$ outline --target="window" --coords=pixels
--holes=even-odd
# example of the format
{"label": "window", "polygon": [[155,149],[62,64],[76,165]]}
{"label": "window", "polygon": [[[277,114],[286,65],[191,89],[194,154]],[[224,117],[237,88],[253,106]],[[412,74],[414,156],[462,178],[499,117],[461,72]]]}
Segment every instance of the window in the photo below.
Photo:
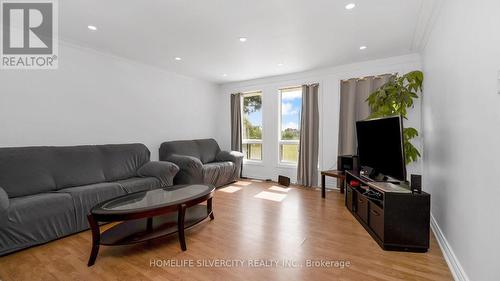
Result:
{"label": "window", "polygon": [[245,156],[245,159],[261,161],[262,159],[262,92],[254,92],[250,93],[244,93],[242,100],[242,130],[243,128],[242,137],[242,149]]}
{"label": "window", "polygon": [[298,160],[298,155],[300,135],[301,105],[302,106],[302,87],[292,87],[294,88],[279,89],[280,97],[280,135],[279,143],[280,163],[289,164],[297,164]]}

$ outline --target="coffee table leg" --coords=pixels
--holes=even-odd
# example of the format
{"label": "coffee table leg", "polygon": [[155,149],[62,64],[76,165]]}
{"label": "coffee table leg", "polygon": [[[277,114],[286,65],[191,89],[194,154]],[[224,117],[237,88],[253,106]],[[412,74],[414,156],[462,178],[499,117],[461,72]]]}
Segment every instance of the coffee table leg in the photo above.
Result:
{"label": "coffee table leg", "polygon": [[152,232],[153,228],[153,218],[151,217],[149,218],[147,218],[147,232]]}
{"label": "coffee table leg", "polygon": [[186,251],[187,247],[186,246],[184,230],[184,222],[186,209],[186,205],[184,204],[180,204],[178,210],[178,228],[179,240],[182,251]]}
{"label": "coffee table leg", "polygon": [[88,267],[92,266],[95,262],[99,250],[100,240],[100,233],[99,226],[97,222],[94,218],[92,214],[89,214],[87,217],[92,233],[92,247],[90,256],[88,262]]}
{"label": "coffee table leg", "polygon": [[207,212],[210,217],[211,220],[214,220],[214,217],[212,205],[212,198],[209,198],[207,201]]}
{"label": "coffee table leg", "polygon": [[321,176],[321,197],[324,198],[325,198],[326,192],[325,180],[325,176],[323,173]]}

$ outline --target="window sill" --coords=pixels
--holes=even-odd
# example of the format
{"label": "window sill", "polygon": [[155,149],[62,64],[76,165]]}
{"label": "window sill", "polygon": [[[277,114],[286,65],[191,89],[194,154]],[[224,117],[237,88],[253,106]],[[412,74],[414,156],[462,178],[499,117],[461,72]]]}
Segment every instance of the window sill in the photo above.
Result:
{"label": "window sill", "polygon": [[277,167],[280,168],[286,168],[290,169],[293,168],[297,168],[298,166],[298,164],[292,163],[281,162],[279,163],[278,163]]}
{"label": "window sill", "polygon": [[243,161],[243,165],[247,165],[260,166],[264,166],[262,160],[250,160],[244,159]]}

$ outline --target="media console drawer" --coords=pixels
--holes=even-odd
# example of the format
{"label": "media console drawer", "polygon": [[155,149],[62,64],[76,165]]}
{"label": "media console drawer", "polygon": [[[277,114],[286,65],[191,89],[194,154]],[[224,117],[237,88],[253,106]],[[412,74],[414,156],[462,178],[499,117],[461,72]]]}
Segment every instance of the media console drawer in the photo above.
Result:
{"label": "media console drawer", "polygon": [[356,212],[361,219],[366,223],[368,223],[368,199],[364,196],[361,193],[357,192],[357,205]]}
{"label": "media console drawer", "polygon": [[376,233],[379,238],[383,240],[384,238],[384,210],[374,203],[373,202],[369,202],[369,225],[372,230]]}
{"label": "media console drawer", "polygon": [[350,211],[354,211],[355,210],[354,205],[355,201],[354,193],[353,189],[349,186],[347,186],[346,191],[346,197],[345,202],[346,206]]}

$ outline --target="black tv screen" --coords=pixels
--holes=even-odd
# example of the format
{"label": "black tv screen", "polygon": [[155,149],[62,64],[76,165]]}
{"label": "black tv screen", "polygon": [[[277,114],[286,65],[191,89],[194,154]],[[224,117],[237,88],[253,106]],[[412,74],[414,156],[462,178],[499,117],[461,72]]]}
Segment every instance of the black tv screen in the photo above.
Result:
{"label": "black tv screen", "polygon": [[404,150],[402,136],[402,122],[399,116],[384,118],[359,121],[356,123],[358,147],[358,151],[360,166],[370,167],[377,172],[401,181],[406,181],[406,170],[404,154]]}

